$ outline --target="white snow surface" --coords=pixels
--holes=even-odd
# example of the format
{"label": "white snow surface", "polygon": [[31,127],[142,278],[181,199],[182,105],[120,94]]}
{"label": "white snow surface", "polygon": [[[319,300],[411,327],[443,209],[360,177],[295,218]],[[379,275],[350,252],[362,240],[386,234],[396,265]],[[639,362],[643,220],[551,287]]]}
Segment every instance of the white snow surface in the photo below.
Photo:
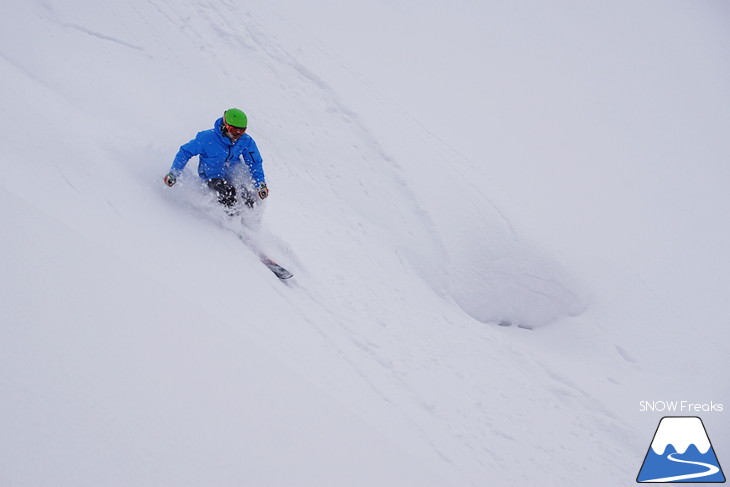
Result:
{"label": "white snow surface", "polygon": [[[2,176],[0,180],[0,486],[611,486],[632,484],[661,413],[640,413],[639,401],[669,400],[724,403],[726,411],[702,413],[719,458],[730,453],[730,330],[730,163],[730,8],[725,0],[440,1],[130,0],[125,2],[29,0],[5,5],[0,20]],[[296,275],[288,284],[277,280],[235,236],[197,181],[194,160],[173,189],[161,183],[178,148],[233,106],[245,110],[262,155],[271,192],[255,240]]]}

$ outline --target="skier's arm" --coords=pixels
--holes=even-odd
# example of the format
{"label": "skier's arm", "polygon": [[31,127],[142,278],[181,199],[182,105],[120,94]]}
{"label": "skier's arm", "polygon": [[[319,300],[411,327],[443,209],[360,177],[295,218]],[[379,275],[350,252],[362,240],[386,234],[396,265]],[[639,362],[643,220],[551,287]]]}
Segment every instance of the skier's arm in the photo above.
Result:
{"label": "skier's arm", "polygon": [[171,166],[169,173],[177,177],[183,170],[188,162],[193,156],[198,155],[202,152],[200,149],[200,144],[197,136],[196,138],[181,146]]}
{"label": "skier's arm", "polygon": [[248,167],[252,178],[257,188],[262,186],[266,186],[265,176],[263,168],[263,161],[256,144],[252,139],[248,147],[244,150],[243,155],[244,161]]}

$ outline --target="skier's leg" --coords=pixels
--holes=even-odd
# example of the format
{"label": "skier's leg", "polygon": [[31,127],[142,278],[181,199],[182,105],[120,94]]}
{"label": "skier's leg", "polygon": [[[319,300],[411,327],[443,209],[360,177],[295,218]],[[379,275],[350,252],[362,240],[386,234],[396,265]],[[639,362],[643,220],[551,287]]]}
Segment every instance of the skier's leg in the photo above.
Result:
{"label": "skier's leg", "polygon": [[247,186],[242,186],[240,189],[240,193],[241,201],[245,204],[247,208],[252,209],[257,202],[258,198],[255,198],[256,194],[251,191]]}
{"label": "skier's leg", "polygon": [[239,200],[244,204],[247,209],[253,209],[259,199],[253,188],[253,182],[250,174],[245,164],[242,163],[235,166],[231,171],[231,181],[238,191]]}
{"label": "skier's leg", "polygon": [[208,187],[216,191],[218,196],[218,202],[226,207],[231,208],[236,204],[236,194],[237,192],[235,186],[223,179],[219,178],[214,178],[207,181]]}
{"label": "skier's leg", "polygon": [[224,179],[216,178],[208,179],[208,187],[218,193],[218,203],[226,207],[226,211],[230,216],[237,215],[242,211],[236,207],[236,187]]}

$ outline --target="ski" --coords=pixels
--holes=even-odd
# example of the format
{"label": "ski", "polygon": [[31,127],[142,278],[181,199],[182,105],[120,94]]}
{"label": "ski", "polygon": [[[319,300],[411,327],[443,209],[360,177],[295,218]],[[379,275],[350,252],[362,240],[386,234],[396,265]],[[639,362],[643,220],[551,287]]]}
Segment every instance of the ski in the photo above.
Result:
{"label": "ski", "polygon": [[260,261],[280,279],[285,280],[294,276],[291,272],[274,261],[263,255],[259,255]]}
{"label": "ski", "polygon": [[293,273],[288,270],[267,256],[257,248],[253,244],[250,239],[241,234],[235,233],[238,237],[250,250],[254,252],[262,263],[278,278],[282,280],[286,280],[293,277]]}

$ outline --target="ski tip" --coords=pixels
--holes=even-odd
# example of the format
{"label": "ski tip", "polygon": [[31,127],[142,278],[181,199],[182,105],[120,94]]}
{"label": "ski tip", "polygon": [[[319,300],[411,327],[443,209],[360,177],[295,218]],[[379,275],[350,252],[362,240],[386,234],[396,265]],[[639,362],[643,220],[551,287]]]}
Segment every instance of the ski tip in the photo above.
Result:
{"label": "ski tip", "polygon": [[293,273],[292,273],[285,268],[268,258],[263,258],[262,261],[279,279],[284,280],[289,279],[293,277]]}

